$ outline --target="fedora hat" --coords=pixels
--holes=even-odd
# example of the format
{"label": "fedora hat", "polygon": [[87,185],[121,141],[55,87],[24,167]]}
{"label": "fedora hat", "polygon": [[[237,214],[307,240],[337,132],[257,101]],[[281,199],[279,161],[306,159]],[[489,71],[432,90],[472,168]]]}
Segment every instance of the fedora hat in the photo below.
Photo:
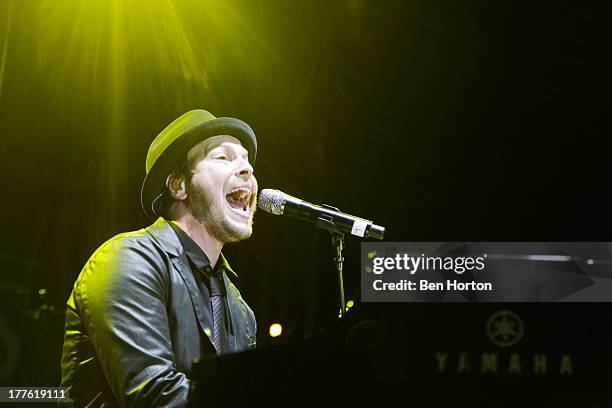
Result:
{"label": "fedora hat", "polygon": [[165,182],[168,175],[185,160],[187,152],[198,143],[210,137],[220,135],[228,135],[237,138],[247,150],[250,163],[254,165],[257,152],[257,143],[255,134],[249,125],[238,119],[226,117],[217,118],[207,111],[198,109],[187,112],[172,122],[154,139],[149,148],[146,159],[146,173],[141,190],[141,205],[148,218],[153,220],[158,216],[157,212],[161,198],[165,190]]}

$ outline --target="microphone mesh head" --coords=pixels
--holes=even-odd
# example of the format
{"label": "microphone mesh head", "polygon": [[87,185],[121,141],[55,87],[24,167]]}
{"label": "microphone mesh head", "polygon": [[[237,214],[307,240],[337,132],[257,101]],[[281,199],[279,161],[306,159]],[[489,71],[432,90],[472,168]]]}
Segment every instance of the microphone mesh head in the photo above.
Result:
{"label": "microphone mesh head", "polygon": [[258,203],[258,207],[263,210],[269,213],[276,215],[282,215],[284,211],[284,206],[286,201],[285,194],[279,190],[271,189],[263,189],[260,193]]}

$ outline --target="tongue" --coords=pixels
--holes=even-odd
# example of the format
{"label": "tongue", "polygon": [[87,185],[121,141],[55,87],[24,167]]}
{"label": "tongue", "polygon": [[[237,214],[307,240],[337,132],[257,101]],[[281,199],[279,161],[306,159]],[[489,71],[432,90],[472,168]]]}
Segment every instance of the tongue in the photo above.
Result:
{"label": "tongue", "polygon": [[226,198],[227,201],[230,206],[235,209],[240,209],[241,211],[244,207],[244,200],[239,198],[234,198],[230,195],[227,195]]}

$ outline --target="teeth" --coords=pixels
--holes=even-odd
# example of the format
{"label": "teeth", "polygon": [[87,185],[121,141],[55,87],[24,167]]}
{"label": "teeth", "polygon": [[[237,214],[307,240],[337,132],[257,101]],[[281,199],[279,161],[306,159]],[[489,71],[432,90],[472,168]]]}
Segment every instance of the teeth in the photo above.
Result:
{"label": "teeth", "polygon": [[227,194],[228,200],[231,207],[238,211],[242,211],[248,213],[250,205],[251,191],[247,188],[240,187],[232,190]]}
{"label": "teeth", "polygon": [[229,195],[236,199],[242,199],[246,198],[250,195],[250,191],[249,191],[245,189],[235,189],[230,192]]}

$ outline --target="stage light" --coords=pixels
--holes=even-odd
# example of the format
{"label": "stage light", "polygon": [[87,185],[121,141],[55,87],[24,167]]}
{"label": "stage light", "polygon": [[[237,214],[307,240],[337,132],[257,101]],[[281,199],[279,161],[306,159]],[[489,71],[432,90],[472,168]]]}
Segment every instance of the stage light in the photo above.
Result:
{"label": "stage light", "polygon": [[354,303],[352,300],[350,300],[346,303],[346,307],[349,308],[353,307]]}
{"label": "stage light", "polygon": [[277,337],[281,335],[282,333],[282,325],[278,323],[273,323],[275,324],[270,325],[269,332],[270,336],[273,337]]}

